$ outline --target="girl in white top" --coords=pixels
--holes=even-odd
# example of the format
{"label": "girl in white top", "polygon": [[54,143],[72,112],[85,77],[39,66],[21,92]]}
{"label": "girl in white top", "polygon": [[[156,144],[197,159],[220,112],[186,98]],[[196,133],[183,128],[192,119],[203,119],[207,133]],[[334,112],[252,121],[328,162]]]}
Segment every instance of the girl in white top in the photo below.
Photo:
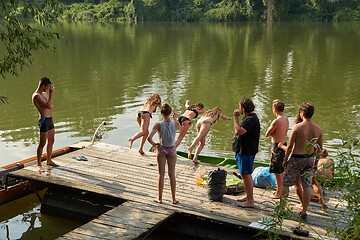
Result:
{"label": "girl in white top", "polygon": [[[153,128],[148,138],[149,143],[155,147],[157,161],[158,163],[158,169],[159,173],[158,178],[158,197],[155,201],[162,204],[162,197],[164,185],[165,167],[167,161],[168,167],[168,175],[170,179],[170,183],[172,198],[172,203],[174,204],[178,203],[175,196],[176,188],[175,167],[177,158],[175,142],[176,130],[176,125],[174,121],[170,117],[172,110],[169,104],[164,104],[161,108],[161,114],[164,120],[156,123]],[[156,132],[160,133],[159,134],[159,143],[155,143],[152,139]]]}

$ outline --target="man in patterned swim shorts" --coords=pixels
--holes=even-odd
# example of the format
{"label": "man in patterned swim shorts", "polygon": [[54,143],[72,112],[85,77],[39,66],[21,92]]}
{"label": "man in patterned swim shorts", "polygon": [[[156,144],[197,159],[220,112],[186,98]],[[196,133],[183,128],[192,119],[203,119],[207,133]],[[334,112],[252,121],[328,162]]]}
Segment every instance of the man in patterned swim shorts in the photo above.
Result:
{"label": "man in patterned swim shorts", "polygon": [[[289,159],[288,161],[284,161],[284,166],[285,168],[283,180],[283,191],[282,196],[287,196],[289,191],[289,186],[293,186],[296,182],[301,180],[301,183],[303,187],[302,197],[298,194],[302,193],[297,192],[299,199],[302,204],[302,209],[299,215],[302,220],[306,221],[307,213],[306,213],[309,205],[311,194],[311,189],[315,156],[316,149],[314,147],[315,144],[319,146],[322,150],[323,138],[322,129],[310,120],[314,113],[314,107],[308,103],[303,103],[299,108],[299,113],[303,121],[301,123],[294,125],[290,135],[289,144],[285,154],[285,159]],[[290,153],[291,156],[289,160]]]}

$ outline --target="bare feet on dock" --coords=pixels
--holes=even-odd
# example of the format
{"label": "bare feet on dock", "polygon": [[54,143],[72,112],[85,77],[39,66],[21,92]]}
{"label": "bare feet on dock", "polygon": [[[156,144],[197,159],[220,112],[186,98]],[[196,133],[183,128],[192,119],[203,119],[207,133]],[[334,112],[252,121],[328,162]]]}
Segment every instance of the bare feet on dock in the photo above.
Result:
{"label": "bare feet on dock", "polygon": [[326,203],[325,202],[321,202],[323,203],[320,203],[322,207],[322,210],[325,211],[329,208],[328,207]]}
{"label": "bare feet on dock", "polygon": [[38,166],[37,169],[39,173],[45,172],[45,170],[41,167],[43,166]]}
{"label": "bare feet on dock", "polygon": [[179,201],[175,199],[175,200],[172,201],[172,204],[178,204],[179,202]]}
{"label": "bare feet on dock", "polygon": [[269,196],[268,197],[272,199],[279,199],[283,196],[280,194],[275,192]]}
{"label": "bare feet on dock", "polygon": [[239,202],[246,202],[247,198],[246,196],[244,197],[236,200]]}
{"label": "bare feet on dock", "polygon": [[132,147],[133,141],[130,137],[128,140],[129,147],[131,150]]}
{"label": "bare feet on dock", "polygon": [[197,166],[199,163],[197,160],[193,160],[194,165]]}
{"label": "bare feet on dock", "polygon": [[244,202],[240,202],[236,205],[243,208],[254,208],[255,207],[253,202],[246,201]]}
{"label": "bare feet on dock", "polygon": [[154,202],[161,204],[162,204],[162,200],[156,199],[154,199]]}
{"label": "bare feet on dock", "polygon": [[56,167],[60,166],[52,161],[48,161],[50,162],[47,162],[47,166]]}
{"label": "bare feet on dock", "polygon": [[192,150],[189,146],[188,149],[188,159],[192,159]]}
{"label": "bare feet on dock", "polygon": [[139,155],[144,155],[146,153],[142,150],[137,151],[141,154]]}

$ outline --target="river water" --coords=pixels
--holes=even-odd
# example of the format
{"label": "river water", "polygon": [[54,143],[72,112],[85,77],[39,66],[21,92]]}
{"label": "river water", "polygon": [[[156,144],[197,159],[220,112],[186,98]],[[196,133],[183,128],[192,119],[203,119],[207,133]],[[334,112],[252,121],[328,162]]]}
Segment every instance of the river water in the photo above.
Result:
{"label": "river water", "polygon": [[[184,111],[184,104],[187,99],[194,103],[201,102],[208,108],[220,106],[225,114],[231,116],[240,99],[245,96],[253,99],[261,124],[260,152],[255,158],[260,161],[269,159],[269,139],[265,139],[265,131],[274,118],[271,108],[272,100],[278,98],[286,103],[285,114],[291,119],[297,112],[298,105],[304,102],[312,102],[315,107],[314,121],[322,127],[324,132],[324,145],[333,156],[341,146],[341,139],[348,139],[352,136],[359,136],[360,84],[360,23],[275,23],[271,28],[262,23],[217,24],[213,23],[142,23],[138,25],[86,23],[58,23],[52,28],[60,33],[60,39],[54,42],[55,51],[41,51],[35,54],[33,63],[16,77],[9,76],[0,82],[0,95],[9,98],[10,104],[0,104],[0,166],[34,156],[38,139],[37,114],[31,102],[31,97],[41,77],[46,76],[53,80],[55,87],[53,118],[55,122],[56,133],[54,149],[82,141],[89,141],[98,125],[103,121],[107,123],[102,142],[127,146],[127,139],[140,129],[134,118],[149,94],[156,92],[160,94],[164,102],[169,103],[178,115]],[[224,156],[231,156],[232,121],[223,120],[212,126],[203,153]],[[194,124],[178,149],[185,150],[195,136]],[[151,125],[161,118],[158,113],[153,116]],[[139,141],[135,141],[134,148],[138,146]]]}

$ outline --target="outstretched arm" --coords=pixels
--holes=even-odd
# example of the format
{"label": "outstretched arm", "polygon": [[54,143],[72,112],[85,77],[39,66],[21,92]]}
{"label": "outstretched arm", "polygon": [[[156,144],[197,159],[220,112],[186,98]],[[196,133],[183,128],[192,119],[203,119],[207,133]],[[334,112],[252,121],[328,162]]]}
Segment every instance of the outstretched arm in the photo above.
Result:
{"label": "outstretched arm", "polygon": [[220,118],[226,120],[231,120],[231,117],[229,117],[221,113],[220,114]]}

